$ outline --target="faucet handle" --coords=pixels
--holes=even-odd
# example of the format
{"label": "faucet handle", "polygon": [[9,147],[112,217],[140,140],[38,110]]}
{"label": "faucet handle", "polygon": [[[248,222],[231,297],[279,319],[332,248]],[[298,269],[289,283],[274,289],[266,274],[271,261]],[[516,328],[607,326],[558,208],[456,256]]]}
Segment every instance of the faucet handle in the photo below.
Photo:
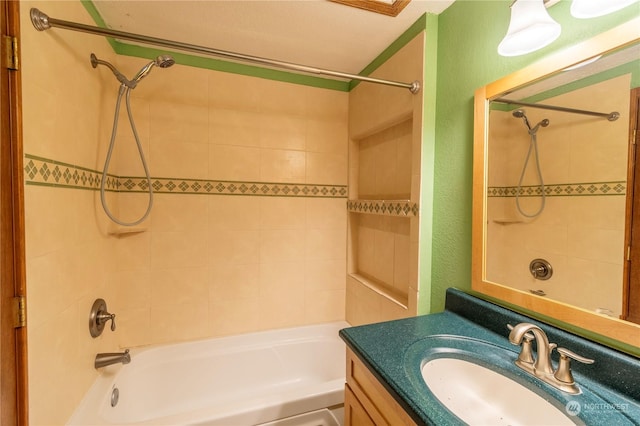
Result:
{"label": "faucet handle", "polygon": [[111,331],[115,331],[116,327],[115,322],[115,314],[108,313],[106,302],[102,299],[96,299],[92,306],[89,317],[89,329],[92,337],[98,337],[102,332],[107,322],[111,320]]}
{"label": "faucet handle", "polygon": [[[532,341],[536,338],[531,332],[526,332],[523,336],[522,348],[518,358],[519,361],[524,363],[533,365],[534,359],[532,353]],[[507,328],[510,330],[514,330],[514,326],[510,324],[507,324]]]}
{"label": "faucet handle", "polygon": [[573,359],[579,362],[586,364],[591,364],[595,362],[594,360],[579,355],[565,348],[559,347],[557,351],[560,355],[559,364],[554,376],[559,381],[571,384],[575,383],[574,379],[571,372],[570,362],[572,358]]}
{"label": "faucet handle", "polygon": [[111,331],[115,331],[116,327],[115,320],[115,316],[117,315],[104,311],[104,312],[100,311],[97,316],[97,320],[98,324],[106,324],[110,319],[111,321],[111,325],[110,327]]}
{"label": "faucet handle", "polygon": [[557,347],[557,352],[561,355],[561,359],[564,356],[575,360],[585,364],[591,364],[595,362],[595,360],[584,357],[577,354],[565,348],[559,347],[558,349]]}

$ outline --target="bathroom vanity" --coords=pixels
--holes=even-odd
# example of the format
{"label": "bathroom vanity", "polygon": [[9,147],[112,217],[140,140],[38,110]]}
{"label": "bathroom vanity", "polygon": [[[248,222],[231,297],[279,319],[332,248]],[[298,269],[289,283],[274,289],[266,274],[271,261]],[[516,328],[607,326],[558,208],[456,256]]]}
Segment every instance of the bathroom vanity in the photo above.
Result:
{"label": "bathroom vanity", "polygon": [[[345,425],[424,425],[503,424],[522,418],[542,424],[602,424],[635,425],[640,417],[640,364],[639,359],[566,332],[455,289],[448,289],[445,311],[441,313],[343,329],[339,333],[347,345],[347,376],[345,390]],[[571,363],[573,374],[581,393],[570,394],[546,383],[515,365],[522,347],[509,342],[509,324],[514,326],[522,323],[529,323],[542,329],[550,341],[588,359],[594,359],[594,364]],[[462,365],[473,364],[480,371],[460,370],[443,364],[437,368],[443,377],[432,378],[427,370],[430,363],[444,361]],[[481,398],[486,404],[475,405],[463,395],[477,386],[478,382],[490,385]],[[457,382],[466,392],[457,392],[455,387],[442,389],[449,382]],[[558,353],[554,350],[552,356],[554,371],[558,364]],[[457,409],[455,403],[462,403],[463,411]],[[480,375],[485,373],[494,374],[489,378]]]}
{"label": "bathroom vanity", "polygon": [[[640,269],[640,244],[631,245],[631,224],[638,221],[638,209],[632,211],[633,185],[627,174],[628,126],[632,112],[628,107],[631,88],[637,87],[640,17],[553,55],[475,91],[471,287],[479,297],[453,289],[447,290],[445,312],[345,329],[339,333],[348,346],[345,415],[346,425],[458,425],[469,424],[638,425],[640,421],[640,322],[639,318],[640,282],[629,278]],[[546,180],[523,181],[524,171],[510,167],[537,143],[533,133],[545,127],[542,159],[546,159]],[[486,298],[527,313],[530,317],[489,302]],[[530,145],[517,144],[522,133]],[[554,164],[564,174],[552,172]],[[522,120],[530,131],[523,133]]]}

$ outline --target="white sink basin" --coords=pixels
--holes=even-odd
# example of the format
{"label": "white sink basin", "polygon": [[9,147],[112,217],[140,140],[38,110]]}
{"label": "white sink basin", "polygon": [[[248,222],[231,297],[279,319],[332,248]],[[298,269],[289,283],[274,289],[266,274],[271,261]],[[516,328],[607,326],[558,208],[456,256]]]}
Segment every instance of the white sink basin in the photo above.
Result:
{"label": "white sink basin", "polygon": [[469,425],[576,425],[565,413],[537,394],[509,378],[482,366],[458,358],[438,358],[427,362],[422,368],[422,376],[429,389],[442,404],[454,414]]}

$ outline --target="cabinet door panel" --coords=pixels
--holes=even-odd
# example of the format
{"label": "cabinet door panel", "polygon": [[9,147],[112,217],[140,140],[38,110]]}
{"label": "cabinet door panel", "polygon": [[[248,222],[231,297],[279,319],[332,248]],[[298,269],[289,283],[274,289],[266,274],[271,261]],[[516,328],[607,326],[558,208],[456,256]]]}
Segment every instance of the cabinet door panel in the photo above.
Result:
{"label": "cabinet door panel", "polygon": [[344,405],[345,411],[345,426],[375,426],[375,422],[373,421],[359,401],[351,391],[347,384],[345,387],[345,401]]}
{"label": "cabinet door panel", "polygon": [[[377,426],[397,426],[401,425],[412,426],[416,424],[406,411],[395,400],[367,367],[362,362],[351,349],[347,349],[347,385],[354,398],[356,398],[363,411],[367,414],[372,423],[361,423],[364,424],[373,424]],[[354,425],[360,425],[360,423],[351,423]]]}

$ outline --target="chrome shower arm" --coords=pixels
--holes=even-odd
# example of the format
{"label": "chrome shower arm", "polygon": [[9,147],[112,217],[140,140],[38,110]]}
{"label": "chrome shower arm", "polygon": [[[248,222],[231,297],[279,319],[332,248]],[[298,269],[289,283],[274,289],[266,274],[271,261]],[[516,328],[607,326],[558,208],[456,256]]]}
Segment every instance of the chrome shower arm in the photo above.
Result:
{"label": "chrome shower arm", "polygon": [[90,57],[91,64],[94,69],[99,65],[103,65],[109,68],[116,77],[119,82],[123,85],[130,88],[135,88],[137,83],[134,81],[130,81],[111,64],[109,62],[99,59],[92,53]]}

